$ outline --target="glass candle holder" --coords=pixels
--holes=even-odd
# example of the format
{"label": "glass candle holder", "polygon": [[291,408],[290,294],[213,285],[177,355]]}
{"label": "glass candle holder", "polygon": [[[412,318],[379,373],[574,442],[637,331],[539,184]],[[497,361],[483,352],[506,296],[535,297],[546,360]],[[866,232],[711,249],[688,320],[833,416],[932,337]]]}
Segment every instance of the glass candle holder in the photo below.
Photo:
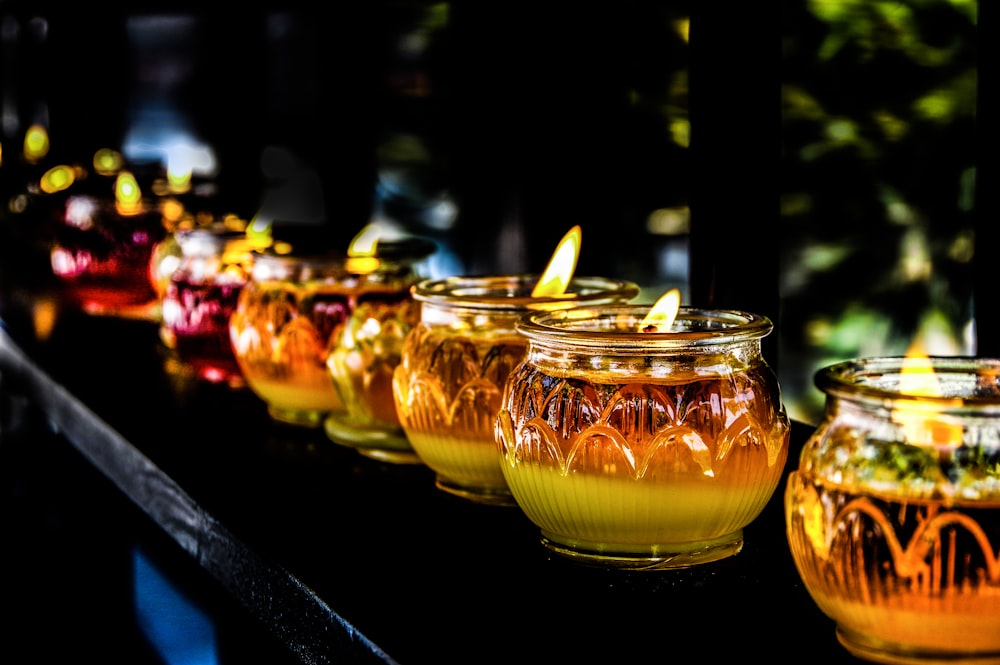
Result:
{"label": "glass candle holder", "polygon": [[1000,360],[960,358],[875,358],[844,362],[820,369],[814,383],[826,396],[825,416],[803,448],[797,468],[790,474],[784,498],[788,543],[801,579],[819,609],[835,622],[839,641],[856,657],[883,663],[1000,663],[1000,423]]}
{"label": "glass candle holder", "polygon": [[249,280],[240,291],[236,308],[229,319],[229,336],[237,363],[249,389],[265,402],[270,416],[278,422],[305,427],[320,427],[329,413],[343,409],[343,403],[330,378],[326,363],[336,335],[348,317],[350,291],[343,286],[350,279],[344,255],[330,253],[306,254],[279,254],[272,250],[267,250],[255,257]]}
{"label": "glass candle holder", "polygon": [[253,248],[245,233],[219,226],[176,231],[174,236],[181,252],[178,266],[169,279],[162,300],[161,338],[172,351],[182,371],[212,383],[225,383],[234,388],[243,387],[245,383],[229,338],[229,320],[237,307],[239,294],[250,278],[253,262]]}
{"label": "glass candle holder", "polygon": [[515,322],[528,312],[627,301],[637,296],[640,289],[631,282],[595,277],[577,277],[568,284],[566,295],[551,297],[531,297],[538,275],[456,277],[440,280],[426,280],[413,287],[413,297],[421,303],[420,323],[407,336],[394,378],[393,393],[399,418],[410,442],[420,459],[435,472],[437,488],[481,503],[514,504],[500,466],[494,435],[494,422],[499,411],[502,389],[512,368],[524,358],[527,341],[515,331]]}
{"label": "glass candle holder", "polygon": [[507,380],[495,429],[503,474],[517,504],[540,530],[542,543],[552,551],[576,561],[624,569],[656,569],[696,565],[734,555],[743,548],[743,529],[761,513],[783,475],[790,430],[776,377],[761,355],[761,339],[773,329],[769,319],[752,313],[681,308],[668,332],[643,332],[641,323],[649,308],[638,304],[531,314],[515,326],[528,340],[527,356]]}
{"label": "glass candle holder", "polygon": [[119,208],[113,200],[86,195],[72,195],[67,198],[58,221],[50,256],[53,273],[66,284],[69,296],[85,311],[91,314],[153,319],[159,318],[159,298],[149,270],[154,249],[167,235],[160,211],[144,204],[126,210]]}
{"label": "glass candle holder", "polygon": [[361,454],[386,462],[403,464],[421,462],[413,450],[400,423],[392,395],[393,372],[400,362],[404,338],[419,320],[419,304],[411,297],[410,288],[421,279],[420,262],[432,253],[436,247],[428,240],[410,237],[379,242],[372,256],[350,258],[347,263],[347,275],[341,285],[347,298],[348,316],[332,345],[327,361],[329,374],[341,400],[342,408],[329,414],[324,423],[326,434],[335,443],[354,448]]}

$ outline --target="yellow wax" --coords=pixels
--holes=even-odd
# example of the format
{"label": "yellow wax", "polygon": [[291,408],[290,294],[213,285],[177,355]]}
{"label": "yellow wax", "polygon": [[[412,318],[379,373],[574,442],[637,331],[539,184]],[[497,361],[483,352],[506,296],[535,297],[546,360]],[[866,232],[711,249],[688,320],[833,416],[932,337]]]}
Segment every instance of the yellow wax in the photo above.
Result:
{"label": "yellow wax", "polygon": [[462,485],[506,489],[506,483],[500,465],[500,455],[491,432],[488,437],[458,436],[444,433],[410,430],[408,437],[410,444],[424,463],[438,474]]}
{"label": "yellow wax", "polygon": [[598,474],[571,472],[565,475],[556,467],[527,464],[510,465],[504,461],[501,467],[511,492],[528,517],[552,540],[588,541],[596,545],[609,546],[622,552],[654,550],[662,546],[720,539],[730,534],[738,536],[740,531],[760,513],[773,491],[778,479],[777,474],[757,484],[749,485],[708,477],[694,478],[690,476],[653,480],[603,476]]}
{"label": "yellow wax", "polygon": [[294,381],[286,381],[262,378],[250,372],[245,372],[245,377],[250,388],[271,407],[284,410],[328,412],[342,409],[342,403],[327,374],[319,370],[311,380],[305,381],[301,375],[297,375]]}
{"label": "yellow wax", "polygon": [[892,644],[905,645],[909,649],[933,650],[954,653],[987,652],[995,654],[1000,653],[1000,591],[993,593],[961,593],[947,597],[935,598],[899,595],[891,604],[874,605],[837,598],[818,592],[811,592],[819,608],[828,616],[836,617],[838,626],[849,631]]}

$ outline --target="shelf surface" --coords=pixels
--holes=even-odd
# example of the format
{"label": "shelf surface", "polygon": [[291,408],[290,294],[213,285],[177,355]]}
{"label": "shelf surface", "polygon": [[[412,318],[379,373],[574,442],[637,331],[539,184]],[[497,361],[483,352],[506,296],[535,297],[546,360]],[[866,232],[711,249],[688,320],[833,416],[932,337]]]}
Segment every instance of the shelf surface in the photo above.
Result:
{"label": "shelf surface", "polygon": [[[222,585],[238,604],[302,662],[499,663],[529,656],[538,661],[635,663],[663,659],[673,650],[697,648],[712,657],[824,655],[824,662],[858,662],[838,644],[833,624],[818,610],[799,580],[786,543],[781,502],[784,480],[759,518],[747,528],[742,552],[719,562],[679,570],[626,572],[586,566],[553,555],[540,544],[538,532],[518,508],[475,504],[436,489],[431,471],[421,465],[388,465],[331,442],[321,430],[299,429],[270,421],[263,403],[254,394],[180,377],[168,370],[170,357],[153,321],[91,316],[49,301],[50,293],[25,291],[6,283],[0,303],[0,388],[35,403],[67,441],[116,488],[121,501],[134,503],[154,527]],[[788,467],[794,465],[809,428],[795,423]],[[51,327],[38,325],[38,307],[55,312]]]}

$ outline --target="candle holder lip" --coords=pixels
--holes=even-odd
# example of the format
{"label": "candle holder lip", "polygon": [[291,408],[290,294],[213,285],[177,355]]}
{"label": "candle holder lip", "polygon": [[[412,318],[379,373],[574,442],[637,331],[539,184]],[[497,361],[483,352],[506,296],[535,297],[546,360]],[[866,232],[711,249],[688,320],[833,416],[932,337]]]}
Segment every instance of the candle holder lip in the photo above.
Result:
{"label": "candle holder lip", "polygon": [[516,330],[534,342],[562,342],[588,347],[645,353],[655,350],[713,346],[759,340],[772,332],[773,324],[767,316],[741,310],[709,309],[687,306],[680,307],[672,327],[667,331],[643,331],[641,324],[649,309],[649,305],[631,304],[616,304],[598,307],[586,307],[528,314],[515,324]]}
{"label": "candle holder lip", "polygon": [[373,269],[386,268],[390,269],[404,265],[411,265],[422,260],[436,252],[437,246],[432,240],[419,236],[407,236],[381,240],[375,245],[374,252],[370,255],[352,255],[347,250],[332,246],[316,239],[315,232],[291,233],[285,231],[274,234],[272,243],[259,253],[262,258],[275,264],[294,262],[299,264],[326,265],[341,263],[346,267],[349,261],[370,259],[376,262]]}
{"label": "candle holder lip", "polygon": [[439,279],[424,279],[411,287],[411,294],[417,301],[437,305],[496,311],[548,310],[554,308],[601,305],[635,298],[641,292],[637,283],[627,280],[595,276],[574,276],[570,281],[564,294],[556,296],[531,296],[532,291],[540,275],[531,273],[512,274],[490,274],[448,277]]}
{"label": "candle holder lip", "polygon": [[[854,358],[822,367],[814,373],[814,385],[827,395],[880,405],[893,405],[920,404],[945,409],[949,407],[975,407],[1000,411],[1000,359],[969,356],[932,356],[916,359],[903,356]],[[918,367],[931,369],[939,382],[941,395],[918,394],[901,389],[900,384],[903,367],[912,366],[915,361]]]}

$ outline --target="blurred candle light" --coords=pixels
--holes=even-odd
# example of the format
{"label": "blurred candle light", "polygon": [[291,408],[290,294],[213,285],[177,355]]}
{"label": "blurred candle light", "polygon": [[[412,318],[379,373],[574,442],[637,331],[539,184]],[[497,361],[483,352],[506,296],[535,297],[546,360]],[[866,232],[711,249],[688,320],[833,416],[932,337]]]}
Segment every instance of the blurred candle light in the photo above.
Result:
{"label": "blurred candle light", "polygon": [[23,155],[26,161],[33,164],[38,162],[48,155],[50,148],[49,136],[47,131],[42,125],[34,124],[29,127],[25,135],[23,150]]}

